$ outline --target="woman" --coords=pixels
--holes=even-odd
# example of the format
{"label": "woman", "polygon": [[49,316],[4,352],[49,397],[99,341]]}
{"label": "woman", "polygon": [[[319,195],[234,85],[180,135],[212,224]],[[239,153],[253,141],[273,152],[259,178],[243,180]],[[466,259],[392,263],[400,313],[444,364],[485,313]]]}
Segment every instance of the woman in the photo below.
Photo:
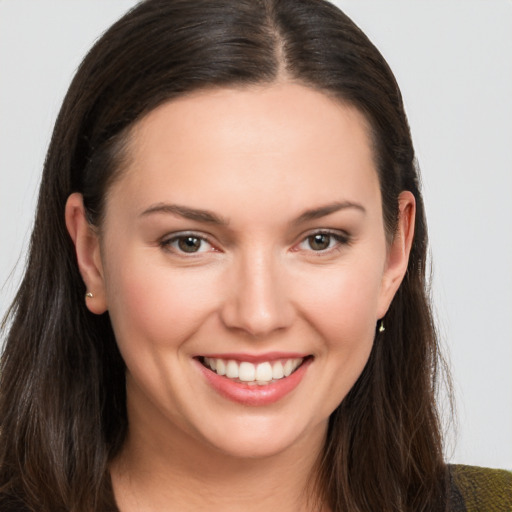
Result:
{"label": "woman", "polygon": [[2,359],[0,468],[4,510],[202,510],[211,505],[228,510],[444,510],[447,506],[464,511],[466,480],[473,486],[490,478],[503,495],[506,473],[487,473],[477,481],[470,469],[445,467],[434,400],[439,354],[425,289],[426,226],[411,140],[398,86],[381,55],[349,19],[328,3],[313,0],[196,2],[148,0],[126,15],[99,40],[77,72],[58,118],[44,170],[27,271],[11,313],[12,324]]}

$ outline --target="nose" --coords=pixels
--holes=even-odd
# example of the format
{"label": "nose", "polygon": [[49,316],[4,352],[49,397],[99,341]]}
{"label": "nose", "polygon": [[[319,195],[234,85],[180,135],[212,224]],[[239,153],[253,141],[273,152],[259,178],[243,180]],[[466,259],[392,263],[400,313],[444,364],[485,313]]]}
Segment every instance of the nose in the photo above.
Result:
{"label": "nose", "polygon": [[239,260],[234,266],[234,270],[229,280],[230,284],[221,309],[221,318],[226,328],[240,330],[256,338],[268,336],[276,331],[281,331],[287,328],[292,324],[294,317],[294,308],[292,303],[289,299],[288,289],[284,270],[274,256],[260,253]]}

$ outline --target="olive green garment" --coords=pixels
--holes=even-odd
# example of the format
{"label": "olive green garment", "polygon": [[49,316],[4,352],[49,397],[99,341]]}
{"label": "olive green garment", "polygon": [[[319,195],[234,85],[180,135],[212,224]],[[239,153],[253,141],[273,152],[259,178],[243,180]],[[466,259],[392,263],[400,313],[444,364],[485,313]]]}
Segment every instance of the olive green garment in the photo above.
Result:
{"label": "olive green garment", "polygon": [[449,512],[512,512],[512,472],[504,470],[462,465],[449,465],[449,472],[450,485],[449,490],[449,504],[447,508]]}

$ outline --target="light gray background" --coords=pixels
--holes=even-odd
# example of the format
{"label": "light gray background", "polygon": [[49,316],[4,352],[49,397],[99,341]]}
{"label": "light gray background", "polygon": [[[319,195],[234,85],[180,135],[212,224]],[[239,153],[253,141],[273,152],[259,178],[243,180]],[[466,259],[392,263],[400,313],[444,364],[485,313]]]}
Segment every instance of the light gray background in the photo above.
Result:
{"label": "light gray background", "polygon": [[[383,1],[341,0],[336,2],[358,23],[384,54],[395,73],[402,90],[423,175],[425,197],[431,237],[434,270],[433,291],[442,340],[451,359],[457,398],[459,426],[456,445],[453,429],[449,430],[447,456],[451,461],[512,469],[512,202],[512,2],[508,0],[391,0]],[[74,70],[95,38],[136,1],[130,0],[0,0],[0,316],[4,313],[13,296],[23,268],[24,253],[29,235],[43,161],[55,117]]]}

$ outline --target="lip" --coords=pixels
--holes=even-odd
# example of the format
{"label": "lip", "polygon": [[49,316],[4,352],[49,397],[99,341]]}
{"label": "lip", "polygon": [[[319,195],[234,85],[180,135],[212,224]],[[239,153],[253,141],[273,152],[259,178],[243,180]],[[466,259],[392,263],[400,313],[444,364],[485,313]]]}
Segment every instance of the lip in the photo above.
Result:
{"label": "lip", "polygon": [[263,356],[252,356],[252,359],[245,354],[222,354],[222,358],[217,355],[206,355],[203,357],[218,357],[222,359],[232,359],[242,361],[254,362],[269,361],[276,359],[305,357],[304,361],[299,368],[289,376],[268,384],[262,386],[258,385],[251,385],[235,381],[224,376],[219,375],[207,368],[196,358],[193,358],[198,368],[210,386],[218,393],[225,398],[234,402],[249,406],[263,406],[275,403],[283,398],[290,393],[299,385],[306,373],[314,358],[298,354],[282,353],[276,353],[270,358],[268,353]]}

